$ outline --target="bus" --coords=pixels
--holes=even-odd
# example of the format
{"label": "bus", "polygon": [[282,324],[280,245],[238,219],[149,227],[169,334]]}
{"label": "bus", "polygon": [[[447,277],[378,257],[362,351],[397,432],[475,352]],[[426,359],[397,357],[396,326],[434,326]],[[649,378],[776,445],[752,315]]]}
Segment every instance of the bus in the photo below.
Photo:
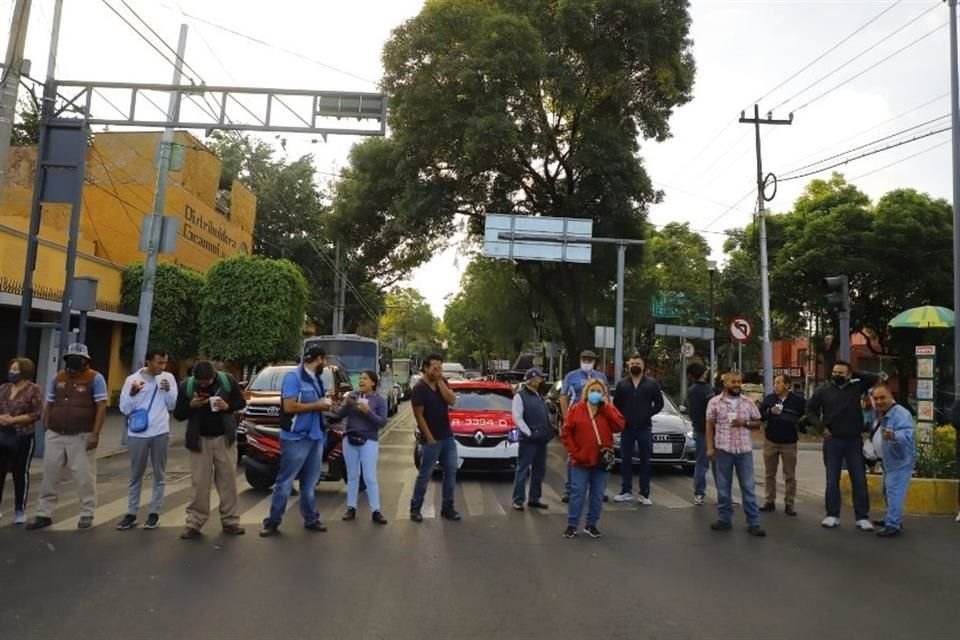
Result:
{"label": "bus", "polygon": [[401,399],[405,399],[409,397],[411,386],[410,382],[411,374],[414,373],[413,361],[409,358],[393,359],[393,371],[395,382],[400,386],[401,392]]}
{"label": "bus", "polygon": [[379,373],[378,393],[387,401],[388,415],[396,414],[400,399],[395,383],[392,366],[393,358],[392,350],[375,339],[352,334],[337,334],[311,337],[305,340],[303,346],[304,351],[310,346],[318,345],[322,347],[330,360],[346,370],[355,389],[358,387],[360,373],[368,368]]}

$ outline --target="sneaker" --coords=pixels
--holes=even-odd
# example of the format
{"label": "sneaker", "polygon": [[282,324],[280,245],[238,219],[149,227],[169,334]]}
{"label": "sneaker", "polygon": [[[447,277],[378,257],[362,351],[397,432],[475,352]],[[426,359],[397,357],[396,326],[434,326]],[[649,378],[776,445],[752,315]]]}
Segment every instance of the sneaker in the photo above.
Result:
{"label": "sneaker", "polygon": [[150,530],[158,528],[159,524],[159,515],[156,513],[150,513],[145,524],[144,525],[144,529]]}
{"label": "sneaker", "polygon": [[828,516],[822,520],[821,525],[825,528],[835,528],[839,526],[840,522],[839,518],[831,516]]}
{"label": "sneaker", "polygon": [[699,494],[694,496],[694,505],[699,505],[697,506],[704,505],[705,503],[705,496],[703,495],[699,495]]}
{"label": "sneaker", "polygon": [[567,526],[563,533],[563,538],[576,538],[578,534],[577,529],[573,526]]}
{"label": "sneaker", "polygon": [[448,520],[453,521],[459,521],[462,519],[462,515],[453,508],[451,507],[449,508],[441,510],[441,517]]}
{"label": "sneaker", "polygon": [[[570,496],[568,492],[564,492],[561,497],[561,502],[565,503],[569,503],[570,501]],[[960,521],[960,514],[958,514],[958,521]]]}
{"label": "sneaker", "polygon": [[356,508],[352,507],[348,507],[345,513],[342,517],[342,521],[352,521],[356,519]]}
{"label": "sneaker", "polygon": [[202,535],[199,529],[187,526],[182,531],[179,537],[184,540],[194,539],[199,537]]}
{"label": "sneaker", "polygon": [[77,524],[77,528],[83,530],[91,528],[93,524],[93,516],[81,516]]}
{"label": "sneaker", "polygon": [[640,495],[637,500],[638,504],[645,506],[652,506],[653,502],[648,496]]}
{"label": "sneaker", "polygon": [[713,531],[727,531],[732,529],[731,523],[726,521],[718,520],[711,524],[710,527]]}
{"label": "sneaker", "polygon": [[901,532],[900,529],[885,526],[877,531],[877,536],[885,538],[899,536]]}
{"label": "sneaker", "polygon": [[528,502],[527,505],[528,506],[535,509],[539,509],[544,510],[549,509],[549,505],[539,501],[535,502]]}
{"label": "sneaker", "polygon": [[130,529],[134,527],[136,523],[136,515],[132,514],[126,514],[120,522],[116,526],[116,530],[121,531]]}
{"label": "sneaker", "polygon": [[524,511],[524,506],[523,502],[519,502],[515,501],[512,504],[512,508],[517,511]]}
{"label": "sneaker", "polygon": [[305,529],[315,532],[327,532],[327,527],[319,520],[305,525]]}
{"label": "sneaker", "polygon": [[624,503],[632,501],[632,494],[629,492],[623,492],[613,497],[613,501],[617,503]]}
{"label": "sneaker", "polygon": [[26,523],[26,515],[24,511],[15,511],[15,515],[14,522],[15,525],[21,525]]}
{"label": "sneaker", "polygon": [[585,533],[591,537],[597,539],[601,538],[603,536],[602,532],[593,525],[589,525],[584,528]]}
{"label": "sneaker", "polygon": [[759,525],[750,525],[747,530],[749,535],[756,537],[766,537],[766,531]]}
{"label": "sneaker", "polygon": [[374,511],[372,514],[372,521],[377,524],[382,525],[386,525],[388,522],[384,515],[379,511]]}
{"label": "sneaker", "polygon": [[52,519],[48,517],[37,516],[30,522],[26,525],[25,530],[37,530],[45,528],[52,525]]}
{"label": "sneaker", "polygon": [[798,515],[796,510],[795,509],[792,505],[786,505],[784,511],[784,512],[787,516],[791,516],[794,517]]}
{"label": "sneaker", "polygon": [[258,535],[263,538],[270,537],[278,533],[279,524],[274,522],[265,522],[262,527]]}
{"label": "sneaker", "polygon": [[229,535],[233,535],[237,536],[245,534],[245,529],[239,525],[235,524],[228,525],[222,525],[222,532]]}
{"label": "sneaker", "polygon": [[856,521],[856,527],[861,531],[870,532],[875,530],[874,526],[869,519],[861,519]]}
{"label": "sneaker", "polygon": [[956,517],[955,518],[955,522],[960,523],[960,511],[958,511],[958,513]]}
{"label": "sneaker", "polygon": [[418,509],[411,509],[410,514],[410,519],[411,521],[419,523],[423,521],[423,517],[421,511]]}
{"label": "sneaker", "polygon": [[608,495],[604,494],[602,498],[602,501],[605,503],[609,502],[610,499]]}
{"label": "sneaker", "polygon": [[759,509],[760,512],[772,512],[776,510],[775,503],[771,502],[764,503]]}

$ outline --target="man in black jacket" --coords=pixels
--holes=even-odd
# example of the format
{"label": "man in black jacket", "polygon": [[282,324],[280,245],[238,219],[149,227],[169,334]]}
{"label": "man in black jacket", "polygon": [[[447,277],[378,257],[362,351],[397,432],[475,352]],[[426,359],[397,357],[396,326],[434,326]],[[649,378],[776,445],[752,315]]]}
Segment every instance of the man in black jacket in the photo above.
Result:
{"label": "man in black jacket", "polygon": [[710,465],[707,455],[706,434],[706,411],[708,403],[715,395],[714,391],[710,385],[705,379],[708,373],[703,364],[693,363],[687,367],[687,376],[689,384],[687,396],[687,411],[692,424],[693,434],[696,446],[696,459],[694,473],[694,505],[704,505],[706,490],[706,473]]}
{"label": "man in black jacket", "polygon": [[765,512],[775,511],[777,472],[779,462],[782,457],[785,486],[785,513],[790,516],[796,516],[795,503],[797,487],[796,472],[798,453],[798,435],[800,418],[805,414],[805,399],[791,391],[791,378],[784,373],[774,377],[774,392],[765,397],[760,408],[761,417],[765,424],[763,451],[765,471],[765,503],[759,510]]}
{"label": "man in black jacket", "polygon": [[186,508],[186,526],[180,537],[184,539],[196,538],[209,516],[211,482],[215,485],[220,500],[219,511],[223,533],[241,536],[245,531],[239,524],[237,509],[236,469],[237,464],[235,412],[245,408],[245,400],[235,379],[227,373],[219,371],[209,361],[200,361],[195,365],[192,376],[182,383],[173,416],[180,421],[187,420],[185,446],[190,452],[190,463],[193,498]]}
{"label": "man in black jacket", "polygon": [[628,360],[629,376],[622,378],[617,384],[613,403],[625,418],[625,428],[621,435],[621,465],[622,487],[621,493],[613,498],[615,502],[632,502],[632,464],[634,448],[639,449],[640,466],[639,481],[640,495],[637,502],[648,507],[653,504],[650,498],[651,459],[653,446],[652,431],[652,416],[663,410],[664,402],[660,386],[655,380],[645,377],[645,368],[644,361],[637,353]]}
{"label": "man in black jacket", "polygon": [[841,507],[839,482],[844,460],[852,483],[856,526],[862,531],[873,531],[869,516],[869,502],[864,461],[862,454],[862,434],[865,430],[861,401],[862,396],[880,381],[883,376],[866,373],[854,373],[849,363],[845,361],[838,361],[833,365],[831,381],[820,386],[807,402],[806,411],[809,423],[823,430],[823,453],[827,479],[825,497],[826,516],[822,523],[825,528],[838,527]]}

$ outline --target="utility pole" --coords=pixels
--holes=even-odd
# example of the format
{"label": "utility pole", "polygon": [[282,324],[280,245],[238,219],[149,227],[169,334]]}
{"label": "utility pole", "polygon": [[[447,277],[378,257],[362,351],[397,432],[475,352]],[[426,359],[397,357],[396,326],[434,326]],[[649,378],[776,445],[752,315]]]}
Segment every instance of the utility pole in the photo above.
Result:
{"label": "utility pole", "polygon": [[[146,259],[144,270],[131,371],[136,371],[143,365],[149,342],[158,257],[160,248],[172,144],[174,136],[174,128],[168,125],[163,132],[157,162],[157,177]],[[181,81],[182,69],[186,45],[188,28],[186,24],[181,24],[172,84],[179,85]],[[172,121],[177,120],[180,101],[179,93],[174,92],[169,95],[167,118]]]}
{"label": "utility pole", "polygon": [[[793,121],[793,113],[785,120],[775,120],[770,112],[765,119],[761,119],[759,113],[759,106],[754,104],[754,118],[746,118],[743,111],[738,122],[745,124],[753,124],[755,128],[755,135],[757,170],[757,185],[758,195],[757,200],[758,216],[760,228],[760,261],[763,326],[762,349],[763,347],[764,390],[767,395],[773,391],[773,364],[771,334],[769,283],[766,227],[765,220],[765,203],[768,199],[765,194],[765,186],[768,179],[772,176],[775,185],[776,178],[771,174],[766,179],[763,175],[760,130],[760,125],[790,125]],[[775,190],[769,199],[772,200]]]}
{"label": "utility pole", "polygon": [[[957,0],[948,0],[950,25],[951,87],[952,122],[953,214],[953,287],[954,311],[960,311],[960,79],[958,73]],[[954,323],[954,399],[960,399],[960,323]]]}
{"label": "utility pole", "polygon": [[0,86],[0,199],[2,197],[8,161],[10,142],[15,121],[19,87],[21,80],[25,42],[31,7],[31,0],[17,0],[14,9]]}
{"label": "utility pole", "polygon": [[338,240],[336,244],[335,255],[334,285],[333,298],[334,303],[333,308],[333,314],[331,332],[334,335],[341,333],[338,327],[340,298],[339,292],[340,282],[340,244]]}

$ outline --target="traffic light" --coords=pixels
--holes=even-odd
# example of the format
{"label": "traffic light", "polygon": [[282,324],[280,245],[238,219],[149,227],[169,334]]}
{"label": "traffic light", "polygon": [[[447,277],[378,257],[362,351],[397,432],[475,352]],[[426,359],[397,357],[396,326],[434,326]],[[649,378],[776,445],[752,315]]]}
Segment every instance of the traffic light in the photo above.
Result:
{"label": "traffic light", "polygon": [[827,291],[825,298],[828,306],[838,308],[845,311],[849,311],[850,306],[849,301],[849,294],[848,277],[844,275],[825,277],[822,284]]}

